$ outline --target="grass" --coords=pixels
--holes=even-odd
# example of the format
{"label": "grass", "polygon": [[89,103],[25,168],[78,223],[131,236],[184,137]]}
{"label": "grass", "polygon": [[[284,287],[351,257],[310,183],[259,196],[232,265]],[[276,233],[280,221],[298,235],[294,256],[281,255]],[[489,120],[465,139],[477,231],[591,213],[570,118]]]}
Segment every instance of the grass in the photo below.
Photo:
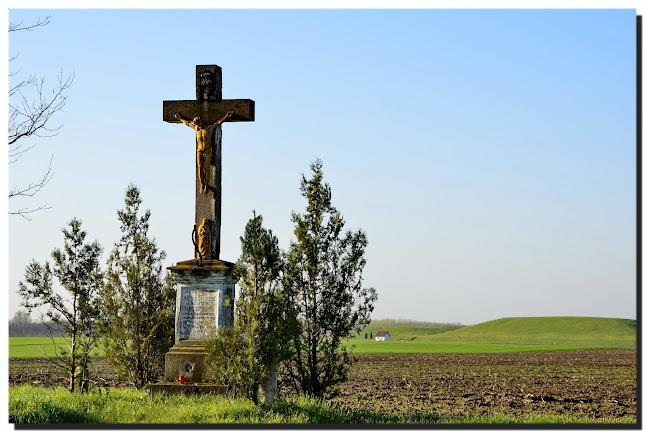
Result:
{"label": "grass", "polygon": [[[9,337],[9,358],[44,358],[43,351],[49,356],[54,356],[54,345],[49,337]],[[57,345],[59,351],[62,348],[68,350],[65,339],[61,337],[55,337],[54,340]],[[92,352],[92,355],[97,356],[102,355],[102,351],[96,347]]]}
{"label": "grass", "polygon": [[[533,318],[504,318],[458,329],[403,326],[384,327],[380,326],[370,326],[361,331],[360,335],[347,343],[348,346],[355,345],[354,353],[495,353],[530,352],[603,348],[636,348],[636,321],[624,319],[578,317],[537,317]],[[392,338],[386,342],[364,339],[364,334],[370,332],[374,335],[381,330],[387,330]]]}
{"label": "grass", "polygon": [[124,389],[104,391],[95,390],[83,395],[72,394],[64,388],[50,389],[22,385],[9,388],[9,421],[19,424],[191,424],[199,423],[212,424],[240,423],[257,424],[331,424],[366,423],[370,424],[391,423],[399,424],[410,423],[465,423],[469,424],[534,423],[544,424],[581,423],[635,423],[634,416],[598,419],[553,415],[532,415],[517,417],[505,414],[470,415],[461,417],[445,417],[432,413],[417,415],[392,417],[366,412],[353,412],[338,404],[301,397],[278,398],[272,407],[254,405],[250,400],[209,395],[197,396],[148,396],[144,392]]}
{"label": "grass", "polygon": [[504,318],[475,325],[428,337],[427,340],[436,341],[469,343],[473,342],[486,343],[526,344],[561,345],[608,347],[636,348],[636,331],[637,325],[636,320],[607,318],[573,317],[532,317],[528,318]]}
{"label": "grass", "polygon": [[[420,337],[414,340],[401,341],[393,340],[385,342],[377,342],[373,340],[356,339],[346,342],[347,346],[355,345],[353,353],[360,354],[383,353],[497,353],[530,352],[600,348],[596,345],[560,345],[493,343],[437,341],[426,340]],[[9,337],[9,358],[44,358],[42,351],[43,348],[48,356],[54,356],[53,344],[49,338],[23,337]],[[94,356],[99,356],[103,353],[96,348],[93,352]],[[58,344],[64,344],[63,338],[56,338]]]}
{"label": "grass", "polygon": [[602,348],[598,346],[588,345],[556,345],[534,344],[484,343],[472,342],[420,341],[395,341],[379,342],[371,340],[353,340],[346,342],[348,349],[353,345],[356,345],[352,353],[357,354],[420,353],[504,353],[537,352],[589,349]]}
{"label": "grass", "polygon": [[[504,318],[458,329],[418,326],[395,326],[391,327],[375,326],[366,327],[358,336],[347,343],[347,345],[356,345],[355,353],[501,353],[603,348],[636,348],[636,321],[624,319],[576,317],[538,317],[536,318]],[[41,347],[50,355],[54,353],[53,344],[49,338],[9,337],[9,358],[32,358],[43,357]],[[382,342],[364,338],[365,333],[374,335],[381,330],[389,331],[391,337],[390,341]],[[95,349],[92,353],[97,356],[101,355],[101,350]],[[55,338],[59,344],[64,344],[63,338]]]}

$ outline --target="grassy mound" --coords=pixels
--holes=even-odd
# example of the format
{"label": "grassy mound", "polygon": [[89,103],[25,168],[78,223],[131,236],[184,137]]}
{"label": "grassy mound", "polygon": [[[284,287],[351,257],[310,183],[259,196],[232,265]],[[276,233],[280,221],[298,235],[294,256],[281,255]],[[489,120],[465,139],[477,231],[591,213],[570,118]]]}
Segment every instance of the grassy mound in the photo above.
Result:
{"label": "grassy mound", "polygon": [[526,344],[561,345],[579,345],[603,347],[613,347],[636,348],[636,331],[637,325],[636,320],[608,318],[576,317],[528,317],[526,318],[504,318],[466,327],[448,332],[427,337],[427,341],[464,342]]}

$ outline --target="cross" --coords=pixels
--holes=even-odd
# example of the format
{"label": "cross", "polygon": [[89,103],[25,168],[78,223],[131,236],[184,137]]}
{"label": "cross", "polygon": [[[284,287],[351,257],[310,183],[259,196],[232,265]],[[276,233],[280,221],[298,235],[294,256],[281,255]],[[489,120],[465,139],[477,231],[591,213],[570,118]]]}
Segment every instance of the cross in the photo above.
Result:
{"label": "cross", "polygon": [[[255,105],[254,100],[244,99],[222,100],[222,71],[218,65],[196,65],[196,100],[163,101],[163,121],[171,123],[184,123],[197,131],[196,146],[197,146],[196,173],[195,225],[199,228],[196,233],[196,246],[195,258],[212,259],[219,260],[221,221],[221,122],[254,121]],[[202,142],[203,148],[200,148],[200,138]]]}

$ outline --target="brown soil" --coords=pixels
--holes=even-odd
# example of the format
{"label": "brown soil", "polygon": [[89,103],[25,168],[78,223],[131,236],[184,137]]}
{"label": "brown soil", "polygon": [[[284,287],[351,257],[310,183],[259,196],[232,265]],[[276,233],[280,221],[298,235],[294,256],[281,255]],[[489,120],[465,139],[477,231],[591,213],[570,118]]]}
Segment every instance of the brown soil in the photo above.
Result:
{"label": "brown soil", "polygon": [[[636,416],[637,405],[636,350],[588,350],[539,353],[496,354],[371,354],[355,355],[357,361],[350,370],[348,381],[339,386],[339,396],[333,399],[354,410],[392,416],[419,414],[448,417],[472,414],[498,413],[518,416],[532,414],[560,414],[575,417],[603,418],[608,417]],[[67,385],[67,381],[44,359],[9,359],[10,384],[25,383],[50,387]],[[103,357],[93,361],[90,371],[95,385],[115,387],[124,385],[117,382],[115,371]]]}
{"label": "brown soil", "polygon": [[541,353],[487,354],[432,354],[356,355],[358,361],[350,371],[349,380],[341,386],[337,400],[357,411],[377,412],[384,415],[435,414],[442,417],[495,413],[515,415],[550,414],[594,418],[636,416],[637,404],[636,350],[586,350]]}
{"label": "brown soil", "polygon": [[[9,382],[14,385],[21,384],[31,384],[50,388],[69,385],[69,379],[65,377],[64,372],[52,365],[47,359],[41,358],[35,358],[31,359],[9,359]],[[90,379],[95,386],[106,387],[128,387],[117,381],[116,371],[110,366],[106,358],[95,358],[90,365]]]}

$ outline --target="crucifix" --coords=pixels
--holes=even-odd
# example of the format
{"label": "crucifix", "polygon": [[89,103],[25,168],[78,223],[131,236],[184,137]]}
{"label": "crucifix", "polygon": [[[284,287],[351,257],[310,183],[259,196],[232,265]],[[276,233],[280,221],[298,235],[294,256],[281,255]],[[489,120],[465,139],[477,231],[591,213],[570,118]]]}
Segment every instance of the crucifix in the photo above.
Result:
{"label": "crucifix", "polygon": [[180,392],[199,392],[220,391],[221,387],[217,385],[208,386],[202,382],[210,374],[206,359],[208,355],[207,344],[220,329],[233,325],[234,319],[235,285],[238,279],[233,273],[234,264],[220,259],[221,201],[222,197],[221,130],[223,122],[254,121],[254,101],[249,99],[222,100],[222,72],[220,67],[215,65],[197,65],[196,70],[196,100],[163,101],[163,121],[171,123],[182,123],[196,132],[195,228],[193,232],[195,247],[195,259],[178,262],[175,266],[168,267],[176,283],[177,296],[175,314],[175,344],[165,355],[165,381],[161,383],[148,383],[145,388],[151,392],[166,392],[170,388]]}
{"label": "crucifix", "polygon": [[254,100],[244,99],[222,100],[222,69],[216,65],[196,65],[196,100],[163,101],[163,120],[170,123],[183,123],[196,131],[196,154],[195,231],[195,259],[219,260],[221,223],[221,150],[221,126],[223,122],[254,121]]}

